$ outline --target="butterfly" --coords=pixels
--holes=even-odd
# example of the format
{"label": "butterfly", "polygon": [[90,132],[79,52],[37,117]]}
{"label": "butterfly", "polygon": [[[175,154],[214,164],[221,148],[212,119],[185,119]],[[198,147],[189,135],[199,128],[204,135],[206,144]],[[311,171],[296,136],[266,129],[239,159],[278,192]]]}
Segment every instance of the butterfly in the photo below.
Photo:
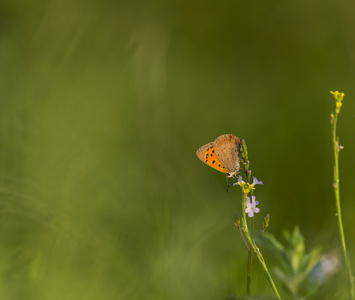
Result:
{"label": "butterfly", "polygon": [[199,148],[196,152],[197,157],[203,162],[213,168],[221,172],[226,173],[227,177],[235,177],[239,170],[240,154],[241,140],[232,134],[225,134],[216,138],[214,141],[207,144]]}

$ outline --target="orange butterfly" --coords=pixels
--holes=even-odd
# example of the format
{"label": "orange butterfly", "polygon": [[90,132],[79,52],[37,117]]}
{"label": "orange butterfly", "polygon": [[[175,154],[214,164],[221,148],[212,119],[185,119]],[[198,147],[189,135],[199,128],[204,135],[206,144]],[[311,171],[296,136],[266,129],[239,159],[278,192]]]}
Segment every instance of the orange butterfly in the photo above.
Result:
{"label": "orange butterfly", "polygon": [[201,147],[197,150],[196,154],[201,161],[213,168],[219,171],[227,174],[227,177],[233,177],[237,174],[239,170],[240,152],[240,148],[241,140],[232,134],[224,134],[215,139],[215,141],[207,144]]}

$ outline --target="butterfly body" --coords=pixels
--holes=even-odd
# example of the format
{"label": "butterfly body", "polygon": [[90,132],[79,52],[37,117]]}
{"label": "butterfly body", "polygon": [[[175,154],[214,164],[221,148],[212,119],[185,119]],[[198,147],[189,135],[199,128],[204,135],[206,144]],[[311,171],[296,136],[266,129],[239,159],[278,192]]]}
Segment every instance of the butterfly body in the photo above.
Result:
{"label": "butterfly body", "polygon": [[232,177],[236,175],[239,170],[240,152],[240,148],[241,140],[232,134],[224,134],[215,139],[215,141],[207,144],[201,147],[197,150],[196,154],[201,161],[213,168],[221,172],[226,173],[228,177]]}

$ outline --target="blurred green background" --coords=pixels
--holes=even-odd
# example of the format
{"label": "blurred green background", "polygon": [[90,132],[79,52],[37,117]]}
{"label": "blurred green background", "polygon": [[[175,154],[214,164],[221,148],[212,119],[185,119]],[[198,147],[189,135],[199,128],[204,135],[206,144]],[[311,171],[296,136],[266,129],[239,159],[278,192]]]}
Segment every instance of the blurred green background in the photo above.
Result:
{"label": "blurred green background", "polygon": [[[341,193],[345,231],[351,258],[355,262],[354,236],[355,100],[355,3],[351,1],[278,1],[274,0],[236,1],[125,1],[41,0],[37,1],[0,1],[0,299],[225,299],[233,294],[245,295],[247,253],[233,222],[234,211],[240,211],[241,195],[237,188],[226,189],[224,175],[202,164],[194,153],[200,146],[225,133],[232,133],[246,140],[253,174],[265,183],[255,192],[261,210],[255,224],[260,227],[265,213],[271,213],[269,232],[280,238],[283,229],[291,230],[298,224],[306,240],[307,249],[320,244],[331,250],[340,248],[332,185],[333,163],[330,118],[335,103],[329,90],[338,90],[346,94],[338,125],[340,140],[344,148],[340,157]],[[273,295],[255,259],[252,288],[254,295]],[[346,297],[346,286],[335,283],[322,291],[331,299]],[[337,280],[345,280],[342,272]]]}

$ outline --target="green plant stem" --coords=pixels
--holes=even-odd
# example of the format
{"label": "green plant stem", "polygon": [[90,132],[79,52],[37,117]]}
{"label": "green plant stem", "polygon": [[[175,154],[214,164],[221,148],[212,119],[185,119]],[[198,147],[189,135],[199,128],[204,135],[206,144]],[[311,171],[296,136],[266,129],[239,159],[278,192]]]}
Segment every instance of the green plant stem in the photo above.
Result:
{"label": "green plant stem", "polygon": [[248,263],[247,280],[247,296],[251,296],[251,275],[252,267],[251,269],[252,257],[252,251],[251,248],[248,252]]}
{"label": "green plant stem", "polygon": [[262,255],[260,252],[260,250],[255,246],[255,250],[253,246],[253,248],[264,270],[265,274],[266,277],[275,295],[278,299],[282,299],[281,298],[276,287],[270,274],[267,267]]}
{"label": "green plant stem", "polygon": [[[248,252],[248,260],[247,279],[247,295],[250,296],[251,296],[251,288],[252,264],[252,260],[253,250],[250,248]],[[250,185],[250,180],[251,174],[248,170],[245,169],[245,173],[248,185],[249,183]],[[253,231],[254,227],[254,218],[251,218],[251,231]],[[250,201],[252,201],[252,193],[250,190]],[[244,210],[243,212],[245,215],[245,208],[242,209]]]}
{"label": "green plant stem", "polygon": [[[250,248],[248,252],[248,261],[247,280],[247,295],[250,296],[251,296],[251,288],[252,270],[252,262],[253,250]],[[251,220],[251,225],[250,223],[251,231],[255,230],[254,229],[254,217],[252,217]],[[247,178],[247,182],[250,183],[250,176],[248,173]],[[250,200],[251,202],[252,200],[252,194],[251,190],[249,194]],[[244,210],[244,215],[245,213],[245,208]]]}
{"label": "green plant stem", "polygon": [[352,275],[350,263],[349,253],[347,251],[343,226],[342,219],[340,202],[339,179],[339,164],[338,162],[339,158],[339,154],[340,148],[339,141],[336,136],[336,127],[337,123],[338,113],[336,113],[334,117],[333,124],[333,146],[335,162],[334,169],[334,181],[333,185],[335,194],[336,206],[338,221],[340,236],[343,252],[345,262],[348,275],[348,287],[349,299],[354,300],[354,281]]}
{"label": "green plant stem", "polygon": [[[253,252],[252,248],[249,248],[248,253],[248,262],[247,279],[247,295],[250,296],[251,296],[251,285],[252,267],[252,258]],[[251,230],[253,230],[254,224],[254,218],[252,218],[251,221]]]}
{"label": "green plant stem", "polygon": [[262,267],[263,267],[266,278],[270,285],[277,299],[281,299],[279,292],[278,292],[274,282],[272,279],[271,275],[267,267],[264,259],[262,254],[257,246],[250,236],[248,229],[248,227],[245,222],[246,222],[246,216],[244,212],[243,214],[244,232],[246,237],[249,242],[251,248],[252,248],[256,255]]}
{"label": "green plant stem", "polygon": [[245,245],[248,251],[250,251],[250,249],[247,242],[244,237],[243,232],[240,226],[240,221],[238,220],[240,219],[236,220],[235,224],[238,229],[238,230]]}
{"label": "green plant stem", "polygon": [[263,257],[262,254],[254,241],[251,237],[248,229],[245,210],[246,206],[246,199],[247,195],[243,192],[243,208],[242,225],[243,223],[242,228],[245,234],[245,236],[248,241],[250,245],[251,251],[255,253],[264,270],[265,275],[277,299],[281,299],[281,298],[275,285],[271,276],[270,272],[269,272]]}

